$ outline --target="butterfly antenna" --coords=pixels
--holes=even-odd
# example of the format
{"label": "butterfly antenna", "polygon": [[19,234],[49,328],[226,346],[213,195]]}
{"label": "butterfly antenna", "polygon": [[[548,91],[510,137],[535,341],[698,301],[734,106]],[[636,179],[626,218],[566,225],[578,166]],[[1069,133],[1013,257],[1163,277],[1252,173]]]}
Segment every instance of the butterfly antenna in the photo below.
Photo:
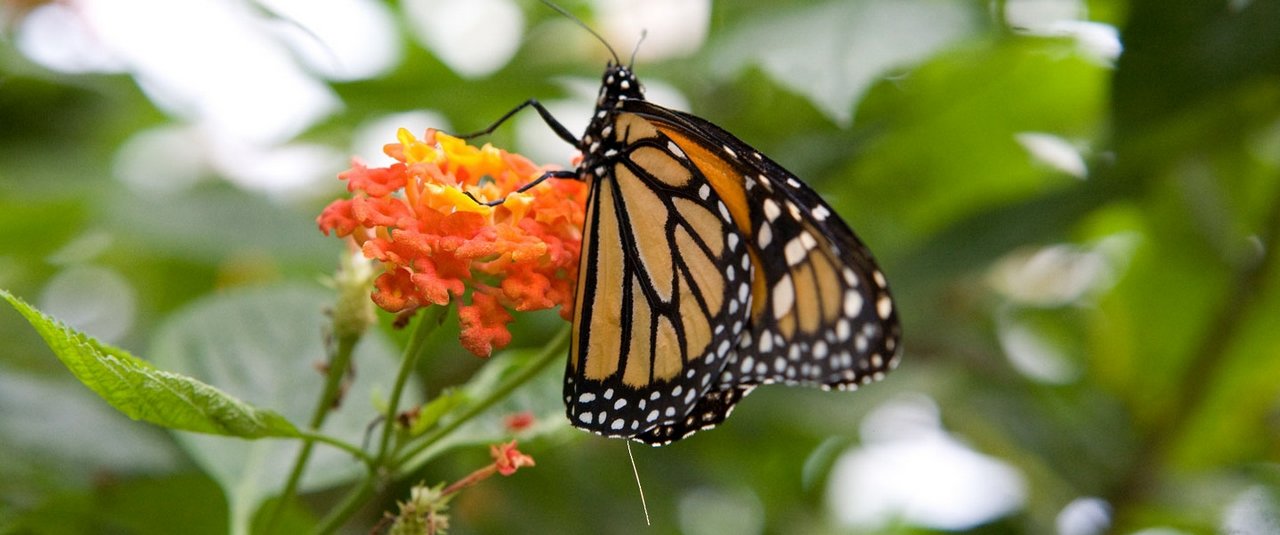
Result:
{"label": "butterfly antenna", "polygon": [[647,526],[651,526],[651,523],[646,500],[644,496],[643,489],[640,479],[631,447],[631,440],[625,441],[627,451],[631,464],[639,492],[646,523]]}
{"label": "butterfly antenna", "polygon": [[584,29],[601,42],[610,53],[614,60],[615,64],[621,65],[620,58],[614,50],[604,38],[579,18],[575,16],[563,8],[547,0],[541,0],[544,4],[556,11]]}
{"label": "butterfly antenna", "polygon": [[632,52],[628,66],[629,68],[633,68],[634,66],[636,56],[641,45],[647,36],[647,29],[642,29],[641,32],[640,37],[635,46]]}

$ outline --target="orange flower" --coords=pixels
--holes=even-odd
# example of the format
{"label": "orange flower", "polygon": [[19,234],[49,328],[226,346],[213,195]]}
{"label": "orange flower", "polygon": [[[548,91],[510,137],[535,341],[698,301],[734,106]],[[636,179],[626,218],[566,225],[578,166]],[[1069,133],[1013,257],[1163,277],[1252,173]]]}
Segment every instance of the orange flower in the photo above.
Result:
{"label": "orange flower", "polygon": [[521,467],[535,465],[533,458],[523,453],[516,449],[517,443],[515,440],[505,444],[491,445],[490,448],[491,455],[494,459],[494,465],[499,473],[505,476],[509,476],[513,474]]}
{"label": "orange flower", "polygon": [[[464,347],[478,356],[487,356],[511,341],[507,325],[512,319],[508,310],[527,311],[559,307],[562,318],[571,319],[587,187],[582,181],[549,179],[527,193],[512,192],[539,177],[546,170],[523,157],[486,145],[474,148],[460,139],[429,129],[421,141],[402,128],[397,135],[399,143],[386,145],[384,152],[398,161],[386,167],[370,168],[358,161],[338,177],[346,181],[352,198],[334,200],[316,219],[321,232],[354,239],[366,257],[382,262],[384,272],[376,278],[372,301],[389,312],[401,312],[432,305],[447,305],[460,298],[470,303],[458,306]],[[482,201],[505,199],[494,208],[475,202],[468,194]]]}
{"label": "orange flower", "polygon": [[496,473],[506,476],[513,475],[520,467],[535,466],[534,458],[517,450],[517,442],[513,440],[509,443],[490,445],[490,453],[494,461],[490,464],[476,470],[459,480],[445,487],[440,493],[440,497],[447,497],[463,489],[471,486],[490,477]]}

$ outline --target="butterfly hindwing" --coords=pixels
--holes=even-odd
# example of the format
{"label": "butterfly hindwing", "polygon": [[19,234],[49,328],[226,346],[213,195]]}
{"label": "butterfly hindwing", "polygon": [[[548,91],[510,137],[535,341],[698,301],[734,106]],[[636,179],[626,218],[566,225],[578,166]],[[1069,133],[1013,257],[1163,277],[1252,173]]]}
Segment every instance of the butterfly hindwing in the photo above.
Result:
{"label": "butterfly hindwing", "polygon": [[634,437],[635,440],[654,445],[665,444],[688,436],[700,430],[708,429],[720,424],[728,417],[737,403],[754,389],[756,385],[734,385],[714,388],[704,394],[686,417],[675,422],[654,427]]}
{"label": "butterfly hindwing", "polygon": [[782,167],[722,129],[698,117],[643,102],[630,102],[623,109],[636,109],[681,146],[699,166],[733,178],[717,184],[733,191],[720,193],[729,199],[741,198],[742,206],[730,209],[745,237],[755,269],[750,328],[743,334],[718,382],[723,387],[774,382],[849,389],[879,378],[896,364],[900,328],[887,285],[871,254],[841,218],[818,195]]}

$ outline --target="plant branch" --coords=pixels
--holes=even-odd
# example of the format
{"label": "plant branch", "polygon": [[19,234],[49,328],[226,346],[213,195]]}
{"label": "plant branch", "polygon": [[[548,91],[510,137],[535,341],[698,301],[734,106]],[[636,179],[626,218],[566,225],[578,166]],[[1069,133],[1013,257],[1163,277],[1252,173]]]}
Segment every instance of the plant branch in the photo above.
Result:
{"label": "plant branch", "polygon": [[352,491],[348,493],[341,503],[330,511],[321,521],[314,533],[325,535],[335,532],[340,527],[373,495],[374,483],[377,477],[376,470],[370,470],[369,475],[362,480]]}
{"label": "plant branch", "polygon": [[325,384],[315,406],[307,430],[303,434],[303,443],[296,458],[285,486],[271,513],[266,525],[266,533],[273,533],[285,507],[294,497],[316,441],[323,441],[332,444],[351,453],[367,463],[369,458],[359,449],[318,433],[340,394],[342,380],[349,369],[354,348],[361,336],[355,334],[338,338],[336,348],[329,357]]}
{"label": "plant branch", "polygon": [[1276,197],[1270,204],[1271,209],[1262,224],[1258,237],[1262,244],[1262,256],[1246,262],[1234,273],[1228,296],[1214,316],[1174,391],[1177,395],[1165,417],[1156,423],[1141,443],[1134,466],[1118,485],[1110,500],[1116,511],[1116,526],[1129,522],[1130,511],[1150,495],[1157,483],[1160,471],[1177,439],[1185,433],[1187,427],[1226,367],[1223,363],[1239,333],[1263,293],[1266,277],[1275,269],[1280,257],[1280,189],[1276,190]]}
{"label": "plant branch", "polygon": [[568,349],[570,329],[566,325],[544,348],[542,353],[533,358],[527,365],[501,383],[490,393],[445,425],[438,428],[397,458],[393,464],[396,466],[407,465],[416,457],[450,433],[508,396],[518,388],[541,372],[546,366],[559,359],[563,358]]}
{"label": "plant branch", "polygon": [[401,363],[383,419],[383,429],[378,446],[378,454],[368,461],[369,467],[368,475],[348,493],[341,503],[327,514],[317,528],[316,533],[331,533],[336,530],[352,516],[372,496],[377,479],[386,475],[387,453],[394,429],[400,401],[406,386],[428,338],[440,324],[448,309],[448,306],[431,306],[423,310],[410,336],[410,340],[401,355]]}
{"label": "plant branch", "polygon": [[380,465],[385,464],[396,422],[400,401],[409,378],[412,374],[426,340],[440,323],[448,309],[448,306],[433,306],[425,309],[414,330],[401,358],[401,366],[396,378],[384,417],[383,430],[379,443],[375,462]]}

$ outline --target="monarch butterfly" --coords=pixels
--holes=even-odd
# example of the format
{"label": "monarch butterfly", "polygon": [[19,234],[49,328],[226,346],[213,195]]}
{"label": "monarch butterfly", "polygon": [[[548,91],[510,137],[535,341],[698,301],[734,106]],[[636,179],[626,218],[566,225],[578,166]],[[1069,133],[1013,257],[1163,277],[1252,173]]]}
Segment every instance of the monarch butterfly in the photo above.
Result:
{"label": "monarch butterfly", "polygon": [[614,57],[606,66],[593,117],[582,138],[575,137],[534,98],[516,107],[487,129],[463,137],[486,135],[525,107],[533,107],[557,135],[583,152],[577,169],[550,171],[520,189],[525,190],[550,177],[589,182],[571,342],[563,393],[569,419],[576,428],[660,446],[722,423],[738,402],[760,384],[777,383],[849,390],[881,378],[899,362],[900,324],[886,281],[869,251],[839,216],[813,191],[785,169],[728,132],[699,117],[647,102],[639,79],[598,34],[559,7],[547,3],[597,36]]}

